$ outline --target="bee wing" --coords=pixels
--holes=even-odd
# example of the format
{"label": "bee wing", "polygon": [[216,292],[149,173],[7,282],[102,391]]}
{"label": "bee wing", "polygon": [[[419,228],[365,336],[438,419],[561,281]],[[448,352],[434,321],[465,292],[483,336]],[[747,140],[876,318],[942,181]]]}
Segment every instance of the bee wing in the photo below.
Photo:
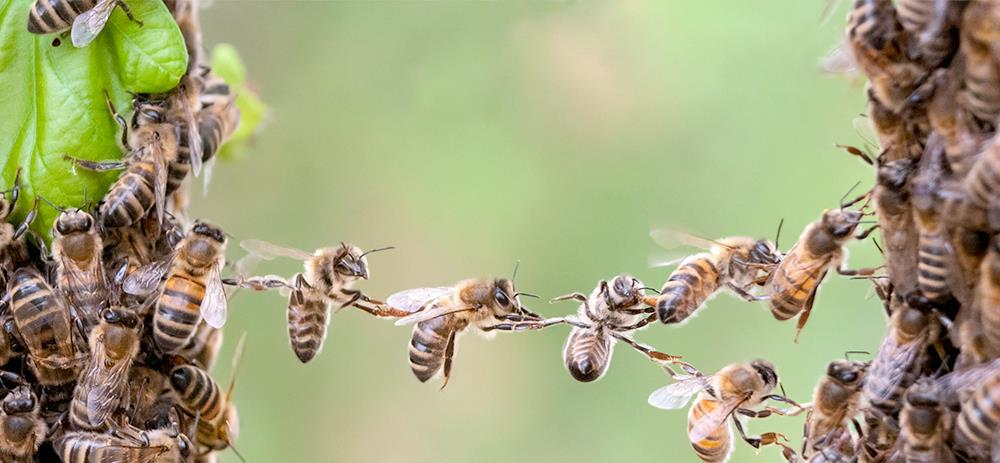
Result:
{"label": "bee wing", "polygon": [[877,135],[876,130],[870,118],[860,114],[852,119],[852,124],[855,130],[864,141],[868,148],[872,151],[879,150],[879,139]]}
{"label": "bee wing", "polygon": [[658,389],[652,392],[648,398],[648,403],[655,408],[670,410],[683,408],[691,399],[695,395],[703,390],[707,382],[707,378],[700,376],[691,376]]}
{"label": "bee wing", "polygon": [[147,295],[153,292],[159,285],[161,280],[171,266],[172,258],[165,259],[151,262],[135,270],[126,277],[121,289],[127,294],[141,296]]}
{"label": "bee wing", "polygon": [[923,346],[925,337],[902,345],[896,342],[895,336],[889,334],[884,340],[865,376],[864,391],[869,400],[888,400],[893,394],[897,386],[901,384],[913,367],[915,360]]}
{"label": "bee wing", "polygon": [[[86,405],[89,423],[96,427],[107,422],[115,410],[114,400],[121,397],[117,389],[126,383],[130,362],[119,361],[110,368],[103,377],[93,383],[86,399]],[[96,355],[92,351],[91,355]]]}
{"label": "bee wing", "polygon": [[740,406],[746,399],[736,398],[729,400],[717,403],[715,408],[710,412],[693,422],[691,427],[687,433],[691,442],[697,442],[701,441],[710,435],[725,423],[734,410]]}
{"label": "bee wing", "polygon": [[430,288],[419,288],[402,291],[390,295],[386,301],[386,305],[390,307],[412,313],[420,311],[424,306],[430,302],[438,299],[447,295],[449,296],[455,293],[454,287],[432,287]]}
{"label": "bee wing", "polygon": [[79,48],[84,47],[94,40],[103,29],[116,5],[116,0],[101,0],[91,9],[84,12],[75,18],[72,26],[71,35],[71,40],[74,46]]}
{"label": "bee wing", "polygon": [[951,406],[963,401],[965,397],[972,389],[985,383],[987,379],[1000,374],[1000,359],[996,359],[986,363],[978,364],[959,371],[951,372],[936,379],[935,383],[938,389],[942,394],[942,403]]}
{"label": "bee wing", "polygon": [[194,113],[189,106],[186,111],[186,124],[187,132],[186,137],[188,141],[189,153],[190,161],[193,173],[196,177],[201,174],[203,163],[203,147],[197,121]]}
{"label": "bee wing", "polygon": [[205,296],[200,307],[202,316],[205,322],[210,326],[214,328],[222,328],[226,322],[228,309],[225,291],[220,276],[219,265],[214,265],[209,274],[205,292]]}
{"label": "bee wing", "polygon": [[851,75],[857,73],[857,63],[850,46],[845,41],[833,48],[820,62],[820,67],[824,72],[835,75]]}
{"label": "bee wing", "polygon": [[666,249],[671,249],[684,246],[707,250],[714,246],[723,245],[717,241],[674,229],[662,228],[650,230],[650,237],[659,245]]}
{"label": "bee wing", "polygon": [[263,259],[268,260],[278,257],[285,257],[304,261],[312,258],[312,253],[298,249],[278,245],[261,240],[249,239],[240,242],[240,246],[245,250]]}

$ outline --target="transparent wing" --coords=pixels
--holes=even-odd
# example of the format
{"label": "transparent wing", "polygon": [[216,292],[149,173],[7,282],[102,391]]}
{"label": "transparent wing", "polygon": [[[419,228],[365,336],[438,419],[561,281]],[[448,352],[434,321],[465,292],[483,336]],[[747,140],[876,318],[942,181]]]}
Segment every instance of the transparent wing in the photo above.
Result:
{"label": "transparent wing", "polygon": [[407,290],[390,295],[386,301],[386,305],[390,307],[408,312],[417,312],[428,303],[445,296],[452,296],[455,292],[455,287],[433,287],[429,288],[419,288]]}
{"label": "transparent wing", "polygon": [[128,294],[141,296],[150,294],[159,287],[160,282],[171,266],[172,258],[155,261],[138,268],[127,276],[122,286],[123,291]]}
{"label": "transparent wing", "polygon": [[650,236],[657,244],[666,249],[671,249],[679,247],[691,247],[705,250],[709,250],[714,246],[726,246],[717,241],[674,229],[658,228],[650,231]]}
{"label": "transparent wing", "polygon": [[892,397],[896,389],[908,376],[920,351],[924,345],[925,336],[903,345],[897,343],[894,336],[890,334],[885,338],[870,367],[865,377],[864,388],[865,395],[871,400],[885,401]]}
{"label": "transparent wing", "polygon": [[166,197],[166,189],[168,170],[164,157],[162,146],[158,143],[152,143],[150,147],[151,149],[149,155],[152,161],[154,170],[154,189],[155,205],[157,216],[157,223],[163,223],[163,218],[166,211],[165,207]]}
{"label": "transparent wing", "polygon": [[440,305],[432,308],[423,310],[400,319],[395,322],[396,327],[409,324],[422,322],[443,316],[461,312],[477,310],[473,308],[465,306]]}
{"label": "transparent wing", "polygon": [[670,410],[682,408],[686,406],[693,396],[704,390],[704,388],[707,383],[707,378],[702,376],[692,376],[678,381],[653,391],[648,398],[648,403],[655,408]]}
{"label": "transparent wing", "polygon": [[205,292],[205,296],[200,307],[202,316],[206,323],[213,328],[222,328],[226,322],[228,309],[225,291],[221,279],[220,274],[219,265],[215,265],[209,273]]}
{"label": "transparent wing", "polygon": [[[187,134],[186,135],[188,142],[190,161],[193,173],[196,177],[201,174],[203,163],[203,147],[197,121],[195,117],[195,113],[190,109],[196,102],[188,104],[188,108],[185,112]],[[191,101],[190,96],[187,101]]]}
{"label": "transparent wing", "polygon": [[264,259],[269,260],[278,257],[285,257],[304,261],[312,258],[312,253],[298,249],[278,245],[260,240],[250,239],[241,241],[240,245],[243,249]]}
{"label": "transparent wing", "polygon": [[698,442],[703,440],[724,424],[734,410],[742,404],[744,399],[737,398],[721,402],[708,399],[708,400],[715,403],[715,407],[709,412],[696,420],[692,425],[688,432],[689,438],[691,442]]}
{"label": "transparent wing", "polygon": [[208,195],[209,188],[214,170],[215,162],[216,158],[212,156],[208,161],[204,163],[203,178],[203,195]]}
{"label": "transparent wing", "polygon": [[84,47],[94,40],[103,29],[116,5],[115,0],[100,0],[93,8],[83,13],[76,17],[72,25],[71,40],[74,46],[79,48]]}
{"label": "transparent wing", "polygon": [[985,383],[987,379],[1000,373],[1000,358],[989,362],[975,365],[962,370],[949,373],[936,379],[935,383],[942,394],[942,402],[948,406],[956,405],[958,402],[964,401],[965,397],[972,389]]}
{"label": "transparent wing", "polygon": [[825,56],[820,60],[820,67],[824,72],[835,75],[852,75],[857,73],[857,63],[850,46],[845,42],[835,47]]}
{"label": "transparent wing", "polygon": [[104,375],[102,380],[93,385],[88,394],[86,401],[88,417],[90,424],[96,427],[104,424],[110,419],[117,405],[117,401],[120,397],[120,393],[126,383],[130,362],[120,361],[115,363]]}
{"label": "transparent wing", "polygon": [[859,115],[852,119],[852,124],[856,132],[864,141],[869,151],[878,151],[880,147],[876,130],[870,118],[863,115]]}

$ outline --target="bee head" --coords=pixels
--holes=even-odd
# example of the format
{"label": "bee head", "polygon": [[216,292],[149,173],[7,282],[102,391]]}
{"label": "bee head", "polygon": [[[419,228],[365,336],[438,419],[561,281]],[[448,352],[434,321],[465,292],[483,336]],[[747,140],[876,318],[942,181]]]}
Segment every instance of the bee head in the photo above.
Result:
{"label": "bee head", "polygon": [[55,221],[54,225],[55,233],[62,236],[75,233],[87,233],[93,230],[95,223],[93,216],[88,213],[78,209],[63,210]]}
{"label": "bee head", "polygon": [[199,220],[195,222],[191,230],[192,234],[200,235],[213,240],[221,244],[226,244],[226,239],[225,232],[220,228],[214,225]]}
{"label": "bee head", "polygon": [[504,312],[508,312],[517,307],[517,303],[515,297],[515,292],[513,284],[511,280],[504,278],[499,278],[494,281],[492,292],[492,304],[497,308]]}
{"label": "bee head", "polygon": [[839,209],[825,211],[823,215],[822,222],[825,230],[833,237],[839,241],[849,236],[856,228],[860,222],[863,214],[859,211]]}
{"label": "bee head", "polygon": [[618,275],[612,281],[609,288],[610,295],[612,302],[616,305],[632,305],[639,298],[643,285],[639,280],[629,275]]}
{"label": "bee head", "polygon": [[358,247],[342,243],[335,257],[334,270],[336,273],[347,277],[368,279],[369,275],[367,259],[365,257],[365,253]]}
{"label": "bee head", "polygon": [[827,371],[827,375],[839,383],[846,386],[851,386],[859,384],[863,377],[864,372],[866,368],[866,364],[859,362],[839,359],[831,362],[828,366]]}
{"label": "bee head", "polygon": [[777,384],[778,380],[778,376],[774,365],[769,361],[761,359],[758,359],[751,362],[751,366],[762,380],[767,390],[773,389]]}
{"label": "bee head", "polygon": [[28,386],[23,385],[18,387],[4,398],[2,405],[3,410],[7,414],[12,414],[29,412],[35,409],[36,401]]}
{"label": "bee head", "polygon": [[896,329],[909,336],[918,336],[928,328],[929,324],[928,315],[924,311],[905,305],[897,309],[900,313],[894,313],[894,324]]}
{"label": "bee head", "polygon": [[101,310],[101,317],[102,321],[108,324],[120,325],[130,329],[136,328],[140,324],[140,319],[134,312],[122,307],[109,307]]}
{"label": "bee head", "polygon": [[877,183],[881,186],[890,190],[897,191],[903,188],[913,168],[913,162],[911,158],[904,158],[884,163],[880,163],[877,173]]}
{"label": "bee head", "polygon": [[925,379],[920,379],[906,391],[905,397],[905,401],[912,406],[917,407],[922,407],[933,408],[938,406],[940,402],[939,392],[933,380]]}
{"label": "bee head", "polygon": [[773,243],[768,240],[762,239],[756,241],[750,253],[750,259],[752,263],[767,264],[778,264],[781,260],[782,257],[780,252]]}

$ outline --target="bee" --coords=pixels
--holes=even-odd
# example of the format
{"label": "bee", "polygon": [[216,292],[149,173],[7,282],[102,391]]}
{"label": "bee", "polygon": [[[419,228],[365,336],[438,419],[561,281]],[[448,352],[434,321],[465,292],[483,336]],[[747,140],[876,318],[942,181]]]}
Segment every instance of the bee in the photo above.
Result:
{"label": "bee", "polygon": [[932,69],[948,61],[957,49],[957,34],[955,30],[962,10],[966,5],[962,2],[956,2],[945,0],[901,0],[896,3],[898,18],[907,35],[908,51],[908,56],[917,57],[925,68]]}
{"label": "bee", "polygon": [[38,271],[30,267],[22,267],[15,271],[7,286],[10,308],[20,343],[26,347],[28,352],[28,363],[41,385],[62,385],[76,380],[81,367],[81,359],[74,344],[74,327],[69,311],[60,295],[53,290]]}
{"label": "bee", "polygon": [[15,210],[20,194],[20,188],[21,168],[19,167],[15,175],[14,183],[11,190],[0,192],[0,268],[4,269],[2,276],[7,277],[12,270],[19,267],[28,260],[28,249],[23,237],[27,233],[37,214],[38,199],[36,197],[35,206],[29,212],[23,222],[16,227],[7,221]]}
{"label": "bee", "polygon": [[779,439],[787,440],[779,433],[770,432],[751,437],[746,435],[742,419],[767,417],[773,414],[786,414],[791,412],[771,407],[756,411],[752,409],[768,400],[773,400],[798,405],[786,397],[770,393],[778,384],[778,376],[773,364],[765,360],[755,360],[751,362],[730,364],[713,376],[704,376],[695,370],[689,375],[677,377],[675,382],[653,392],[648,399],[649,404],[657,408],[672,410],[684,407],[693,396],[697,396],[688,414],[688,437],[695,452],[702,461],[714,463],[727,461],[733,449],[733,440],[728,422],[731,418],[742,439],[755,448],[774,444],[783,446]]}
{"label": "bee", "polygon": [[150,431],[135,432],[136,436],[94,433],[90,432],[67,432],[55,438],[53,444],[54,449],[63,462],[83,463],[88,462],[153,463],[163,463],[188,461],[194,448],[186,435],[163,429],[157,429]]}
{"label": "bee", "polygon": [[992,2],[970,2],[963,15],[960,43],[960,47],[965,59],[964,74],[965,89],[960,96],[960,103],[978,119],[985,127],[992,127],[1000,113],[1000,69],[997,65],[996,56],[996,25],[1000,18],[1000,6]]}
{"label": "bee", "polygon": [[90,359],[75,387],[69,415],[71,424],[77,429],[92,431],[104,430],[109,427],[111,416],[122,404],[128,390],[129,371],[140,346],[141,320],[134,312],[120,307],[112,307],[101,311],[101,323],[90,333]]}
{"label": "bee", "polygon": [[165,211],[166,189],[169,165],[176,161],[181,133],[179,126],[168,122],[169,107],[166,101],[138,97],[133,101],[134,109],[130,132],[123,117],[118,114],[109,97],[105,94],[106,102],[113,117],[123,129],[122,142],[128,151],[123,161],[93,161],[63,156],[75,166],[98,172],[125,169],[123,173],[111,187],[99,205],[98,214],[103,229],[109,229],[129,226],[141,220],[151,208],[156,207],[158,222],[162,223]]}
{"label": "bee", "polygon": [[[732,237],[715,240],[708,240],[658,229],[651,234],[655,240],[665,245],[670,244],[672,237],[686,244],[704,248],[710,251],[686,257],[678,266],[664,284],[655,303],[657,318],[664,324],[683,323],[721,288],[725,288],[750,301],[757,300],[750,292],[751,288],[763,284],[771,270],[775,268],[782,258],[774,243],[767,240],[744,237]],[[761,270],[765,274],[762,279]]]}
{"label": "bee", "polygon": [[973,164],[964,180],[964,186],[971,203],[981,208],[987,209],[993,207],[1000,202],[1000,194],[997,189],[1000,188],[1000,181],[996,180],[1000,172],[1000,142],[994,137],[984,149]]}
{"label": "bee", "polygon": [[503,323],[541,319],[521,305],[511,279],[501,278],[464,279],[451,287],[421,288],[408,290],[391,295],[386,302],[391,308],[411,314],[396,321],[397,326],[416,323],[409,346],[409,364],[414,375],[422,382],[426,382],[443,369],[444,380],[442,390],[449,380],[458,335],[470,327],[489,337],[497,329],[504,329]]}
{"label": "bee", "polygon": [[178,405],[188,414],[196,418],[195,442],[212,450],[220,450],[233,447],[239,431],[239,423],[236,405],[230,400],[245,344],[245,334],[238,342],[233,360],[233,374],[228,388],[224,394],[219,386],[206,371],[192,365],[181,365],[173,368],[169,375],[169,383],[178,400]]}
{"label": "bee", "polygon": [[166,280],[157,296],[153,322],[153,340],[162,352],[170,354],[179,352],[195,334],[199,321],[204,320],[210,327],[221,328],[227,319],[227,301],[220,274],[225,258],[226,235],[221,228],[203,221],[196,221],[187,234],[177,245],[174,251],[167,259],[153,262],[131,274],[124,281],[123,288],[126,293],[138,295],[149,294],[158,288],[161,278],[166,274]]}
{"label": "bee", "polygon": [[852,233],[857,229],[864,212],[843,209],[865,197],[863,196],[838,209],[824,211],[820,219],[808,225],[796,243],[771,273],[766,283],[769,305],[772,315],[779,320],[787,320],[799,314],[797,326],[796,339],[809,318],[818,288],[829,269],[833,268],[842,275],[863,275],[872,273],[873,269],[849,270],[842,268],[846,252],[843,245],[853,238]]}
{"label": "bee", "polygon": [[847,38],[859,68],[869,77],[871,90],[880,103],[886,106],[892,111],[898,113],[903,109],[908,99],[917,88],[925,74],[923,67],[909,59],[906,53],[906,38],[891,0],[860,0],[855,2],[849,17]]}
{"label": "bee", "polygon": [[[873,194],[877,220],[883,243],[886,272],[890,279],[899,286],[895,290],[902,294],[908,294],[915,289],[916,285],[912,283],[916,279],[917,237],[913,230],[913,215],[910,194],[908,188],[908,181],[915,167],[912,158],[903,158],[887,161],[883,154],[878,160],[877,179]],[[862,234],[859,239],[866,238]]]}
{"label": "bee", "polygon": [[992,450],[992,461],[996,461],[1000,454],[1000,449],[995,443],[997,439],[996,435],[997,425],[1000,421],[1000,373],[995,373],[983,381],[979,382],[973,390],[971,396],[962,403],[961,408],[954,425],[954,441],[956,448],[973,457],[982,457],[986,460],[990,460]]}
{"label": "bee", "polygon": [[20,385],[4,397],[1,405],[2,413],[0,417],[0,461],[7,462],[33,461],[34,456],[39,446],[45,439],[48,429],[46,423],[40,416],[40,409],[38,401],[27,385]]}
{"label": "bee", "polygon": [[71,39],[75,47],[84,47],[95,39],[103,29],[115,7],[120,6],[129,19],[141,27],[144,23],[134,17],[127,4],[121,0],[35,0],[30,10],[27,27],[29,32],[35,34],[42,34],[61,33],[71,28]]}
{"label": "bee", "polygon": [[581,302],[576,320],[568,321],[573,327],[565,345],[563,355],[565,365],[573,378],[581,382],[592,382],[602,377],[609,368],[615,342],[621,340],[655,360],[670,360],[677,357],[652,354],[653,349],[639,344],[630,338],[629,334],[644,327],[656,318],[653,308],[644,307],[643,284],[637,279],[629,275],[619,275],[612,279],[610,284],[607,280],[600,281],[589,297],[578,292],[556,298],[552,301],[574,299]]}
{"label": "bee", "polygon": [[940,393],[935,382],[926,378],[918,381],[907,390],[900,416],[902,451],[907,462],[956,462],[955,458],[947,443],[951,429],[951,412],[942,405],[940,398]]}
{"label": "bee", "polygon": [[[961,88],[963,84],[962,65],[964,58],[958,57],[954,65],[945,70],[936,71],[934,77],[935,93],[927,109],[927,114],[930,125],[943,140],[945,156],[949,167],[955,178],[964,179],[972,166],[980,156],[984,144],[987,140],[987,134],[982,131],[974,117],[960,102]],[[947,2],[951,4],[959,4],[962,2]]]}
{"label": "bee", "polygon": [[351,288],[358,280],[370,278],[366,256],[371,253],[392,248],[381,248],[363,252],[360,248],[342,243],[339,247],[320,248],[312,253],[256,240],[244,240],[239,244],[250,253],[251,258],[270,259],[280,256],[304,261],[304,273],[295,276],[291,284],[279,279],[253,280],[257,283],[244,283],[245,288],[260,285],[257,289],[285,286],[293,287],[288,304],[288,326],[290,343],[294,352],[301,362],[306,363],[315,357],[322,348],[328,327],[330,306],[335,304],[340,308],[352,306],[379,317],[405,317],[409,312],[386,310],[359,290]]}
{"label": "bee", "polygon": [[[929,141],[926,155],[921,159],[916,176],[911,184],[911,191],[916,229],[918,233],[917,270],[917,281],[919,290],[924,296],[933,301],[942,301],[953,295],[953,291],[960,288],[961,284],[955,281],[957,277],[955,253],[944,224],[940,221],[938,212],[940,202],[937,194],[944,171],[943,148],[939,143]],[[932,139],[940,141],[936,134]]]}
{"label": "bee", "polygon": [[848,424],[859,410],[862,384],[869,364],[845,359],[832,361],[828,366],[826,373],[817,384],[814,390],[812,406],[805,419],[805,434],[803,440],[802,456],[808,459],[830,447],[834,450],[839,443],[839,433],[846,431],[850,435]]}
{"label": "bee", "polygon": [[77,317],[81,318],[87,333],[98,323],[100,311],[107,305],[109,295],[107,289],[108,283],[105,277],[103,258],[103,241],[95,226],[95,220],[90,214],[79,209],[61,210],[53,225],[52,234],[52,256],[57,265],[56,279],[59,288]]}
{"label": "bee", "polygon": [[239,125],[240,117],[240,112],[235,103],[236,96],[225,81],[215,74],[208,74],[204,83],[204,89],[200,95],[201,110],[197,114],[198,131],[202,142],[203,159],[206,165],[205,169],[206,175],[204,179],[206,186],[210,180],[210,166],[221,145],[229,138]]}
{"label": "bee", "polygon": [[159,428],[168,426],[170,422],[169,414],[174,405],[173,392],[169,385],[167,375],[159,370],[135,363],[129,371],[127,396],[129,400],[123,400],[124,409],[131,423],[144,424],[146,428]]}

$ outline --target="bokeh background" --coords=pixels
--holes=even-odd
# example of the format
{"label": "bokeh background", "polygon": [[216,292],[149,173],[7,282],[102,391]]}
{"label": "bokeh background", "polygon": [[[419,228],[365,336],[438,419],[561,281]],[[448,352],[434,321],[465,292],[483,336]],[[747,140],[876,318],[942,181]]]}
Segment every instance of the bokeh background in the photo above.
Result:
{"label": "bokeh background", "polygon": [[[546,305],[547,298],[577,290],[588,293],[598,280],[627,272],[658,288],[670,270],[648,267],[648,257],[661,251],[648,236],[651,226],[669,226],[712,237],[739,234],[772,238],[780,218],[785,220],[783,248],[860,179],[869,186],[874,172],[834,147],[834,143],[861,143],[851,120],[864,110],[862,82],[822,75],[817,63],[839,40],[845,6],[822,23],[823,1],[271,1],[218,1],[202,14],[206,43],[230,42],[240,50],[260,94],[271,107],[269,122],[241,160],[217,166],[210,201],[197,201],[194,215],[214,218],[238,239],[257,238],[308,249],[346,241],[368,248],[393,245],[398,249],[371,256],[372,280],[359,285],[375,298],[413,287],[446,285],[470,276],[507,275],[520,259],[519,288],[544,296],[530,306],[548,316],[576,311],[573,304]],[[233,300],[226,353],[241,331],[249,332],[246,356],[234,393],[243,419],[239,449],[248,461],[482,461],[697,461],[685,438],[686,411],[661,411],[646,405],[647,394],[669,381],[663,372],[621,344],[606,378],[594,384],[577,383],[567,374],[560,357],[567,329],[499,336],[490,342],[470,334],[461,339],[451,383],[442,393],[438,383],[420,384],[405,361],[410,330],[346,309],[333,318],[324,352],[310,364],[300,365],[287,346],[283,298],[277,295],[240,293]],[[765,308],[720,295],[696,318],[682,327],[651,326],[637,338],[713,372],[730,362],[762,357],[775,362],[789,396],[805,402],[828,362],[849,350],[875,350],[884,331],[884,315],[867,282],[832,277],[823,287],[800,343],[793,343],[794,322],[777,323]],[[751,432],[781,431],[798,447],[802,418],[773,417],[751,423]],[[739,442],[734,461],[779,461],[778,448],[755,451]],[[878,254],[869,241],[851,245],[853,267],[874,263]],[[298,269],[295,261],[275,261],[260,270],[290,275]],[[229,368],[223,361],[216,374],[224,382]]]}

